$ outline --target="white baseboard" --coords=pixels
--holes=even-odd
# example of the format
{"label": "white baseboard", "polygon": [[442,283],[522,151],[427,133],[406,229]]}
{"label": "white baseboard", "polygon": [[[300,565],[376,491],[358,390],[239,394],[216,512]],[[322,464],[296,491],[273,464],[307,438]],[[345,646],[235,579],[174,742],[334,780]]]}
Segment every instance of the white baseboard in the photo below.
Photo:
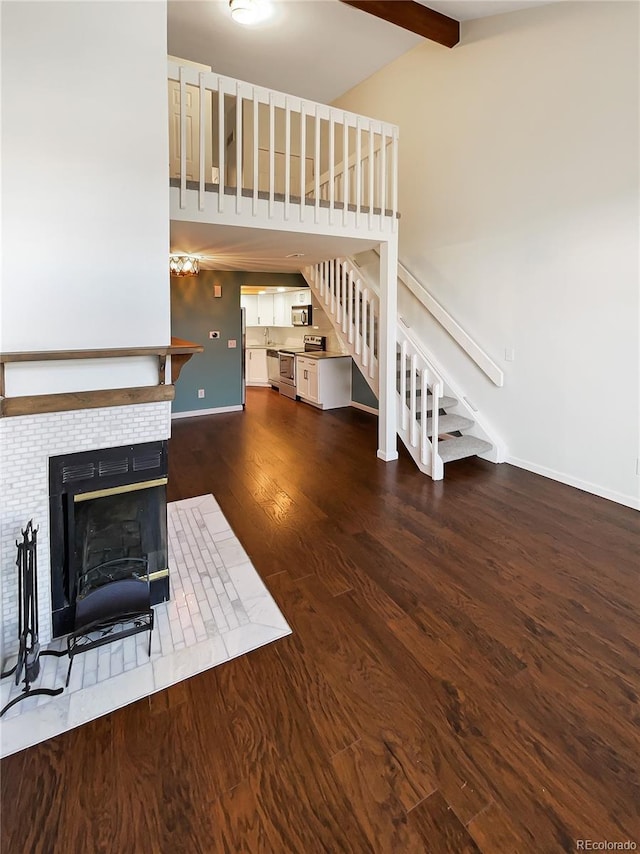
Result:
{"label": "white baseboard", "polygon": [[513,457],[507,457],[506,462],[515,466],[598,496],[640,511],[640,496],[636,497],[617,492],[549,468],[537,465],[531,462]]}
{"label": "white baseboard", "polygon": [[378,409],[352,400],[350,404],[352,407],[366,412],[374,415],[378,417],[379,411]]}
{"label": "white baseboard", "polygon": [[217,414],[242,411],[244,406],[240,405],[214,408],[189,411],[175,412],[171,415],[172,420],[178,419]]}

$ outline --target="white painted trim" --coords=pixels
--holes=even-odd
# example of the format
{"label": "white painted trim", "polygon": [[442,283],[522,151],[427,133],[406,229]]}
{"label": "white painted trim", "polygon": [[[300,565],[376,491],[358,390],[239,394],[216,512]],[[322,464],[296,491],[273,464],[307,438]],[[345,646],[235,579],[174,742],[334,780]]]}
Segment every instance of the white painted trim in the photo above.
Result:
{"label": "white painted trim", "polygon": [[640,511],[640,495],[636,497],[605,488],[593,483],[579,479],[567,474],[521,459],[509,456],[505,461],[510,464],[597,496]]}
{"label": "white painted trim", "polygon": [[242,411],[244,407],[241,405],[230,406],[190,411],[174,412],[171,416],[172,420],[183,418],[187,418],[208,415],[220,414],[224,413]]}
{"label": "white painted trim", "polygon": [[377,457],[382,460],[386,462],[397,460],[399,456],[397,452],[387,454],[381,450],[377,450]]}
{"label": "white painted trim", "polygon": [[350,404],[352,407],[366,412],[378,416],[379,414],[379,409],[366,405],[360,403],[352,400]]}

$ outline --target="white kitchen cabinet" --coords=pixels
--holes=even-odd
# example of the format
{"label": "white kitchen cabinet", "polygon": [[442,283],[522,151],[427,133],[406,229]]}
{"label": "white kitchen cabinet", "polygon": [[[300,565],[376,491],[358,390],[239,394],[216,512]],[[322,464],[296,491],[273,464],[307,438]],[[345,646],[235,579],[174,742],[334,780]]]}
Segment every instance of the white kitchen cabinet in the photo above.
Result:
{"label": "white kitchen cabinet", "polygon": [[291,320],[291,304],[290,295],[286,293],[275,293],[273,300],[273,308],[274,318],[273,325],[277,327],[289,327],[292,325]]}
{"label": "white kitchen cabinet", "polygon": [[258,325],[266,327],[274,326],[274,294],[257,294],[258,310]]}
{"label": "white kitchen cabinet", "polygon": [[328,409],[349,406],[351,402],[351,356],[313,359],[305,356],[296,356],[296,390],[301,399],[321,409]]}
{"label": "white kitchen cabinet", "polygon": [[296,391],[299,396],[310,402],[318,404],[318,365],[317,361],[302,356],[298,356],[296,362]]}
{"label": "white kitchen cabinet", "polygon": [[278,325],[274,323],[274,294],[259,294],[257,295],[241,295],[241,307],[245,308],[246,312],[245,317],[246,326],[258,326],[269,327]]}
{"label": "white kitchen cabinet", "polygon": [[247,348],[246,353],[246,385],[269,385],[267,353],[266,348]]}
{"label": "white kitchen cabinet", "polygon": [[309,288],[298,291],[295,291],[293,295],[293,305],[308,305],[312,303],[311,296],[311,290]]}
{"label": "white kitchen cabinet", "polygon": [[245,309],[245,322],[246,326],[258,326],[258,306],[257,295],[241,295],[240,302],[241,307]]}

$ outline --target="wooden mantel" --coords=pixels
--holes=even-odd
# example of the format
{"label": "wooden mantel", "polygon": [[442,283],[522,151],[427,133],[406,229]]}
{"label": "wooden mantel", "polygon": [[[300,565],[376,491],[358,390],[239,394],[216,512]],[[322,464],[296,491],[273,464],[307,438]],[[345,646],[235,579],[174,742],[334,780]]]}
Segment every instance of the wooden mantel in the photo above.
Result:
{"label": "wooden mantel", "polygon": [[[0,353],[0,417],[4,417],[93,408],[136,404],[173,400],[175,393],[174,385],[182,368],[194,353],[203,353],[203,345],[172,337],[170,346],[151,347],[111,348],[79,350],[36,351],[9,353]],[[42,362],[152,356],[158,357],[158,385],[115,389],[106,389],[15,397],[5,397],[5,387],[4,376],[5,364],[32,362]],[[171,384],[166,384],[166,356],[171,357]]]}

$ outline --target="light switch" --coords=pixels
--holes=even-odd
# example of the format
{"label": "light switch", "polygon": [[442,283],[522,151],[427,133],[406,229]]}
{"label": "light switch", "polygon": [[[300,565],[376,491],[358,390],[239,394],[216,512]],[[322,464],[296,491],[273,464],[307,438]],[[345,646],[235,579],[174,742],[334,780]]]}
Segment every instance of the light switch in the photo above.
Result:
{"label": "light switch", "polygon": [[214,285],[214,297],[219,299],[222,295],[222,290],[221,285]]}

